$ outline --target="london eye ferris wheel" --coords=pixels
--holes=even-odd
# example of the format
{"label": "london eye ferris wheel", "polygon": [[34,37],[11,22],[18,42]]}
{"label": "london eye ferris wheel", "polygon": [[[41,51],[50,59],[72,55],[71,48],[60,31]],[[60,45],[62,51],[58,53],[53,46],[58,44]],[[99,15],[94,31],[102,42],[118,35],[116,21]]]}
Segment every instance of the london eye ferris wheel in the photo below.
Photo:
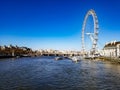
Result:
{"label": "london eye ferris wheel", "polygon": [[[85,38],[87,35],[90,39],[92,46],[91,44],[92,48],[91,46],[90,51],[93,55],[97,50],[97,46],[98,38],[98,28],[99,30],[98,20],[97,16],[94,10],[92,9],[90,10],[89,10],[85,16],[83,23],[82,30],[82,50],[83,52],[87,52],[86,45]],[[94,24],[93,22],[94,26],[94,28],[93,32],[90,32],[86,30],[86,31],[85,33],[85,28],[87,23],[87,19],[88,19],[90,15],[92,16]]]}

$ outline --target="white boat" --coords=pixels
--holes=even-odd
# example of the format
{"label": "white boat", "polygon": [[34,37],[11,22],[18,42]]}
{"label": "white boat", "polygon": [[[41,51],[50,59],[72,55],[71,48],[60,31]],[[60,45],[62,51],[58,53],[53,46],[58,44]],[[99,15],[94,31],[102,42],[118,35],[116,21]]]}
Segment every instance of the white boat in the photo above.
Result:
{"label": "white boat", "polygon": [[62,60],[64,58],[60,57],[55,57],[55,60]]}
{"label": "white boat", "polygon": [[71,60],[75,62],[82,60],[81,59],[81,57],[79,56],[73,56],[75,57],[71,57]]}

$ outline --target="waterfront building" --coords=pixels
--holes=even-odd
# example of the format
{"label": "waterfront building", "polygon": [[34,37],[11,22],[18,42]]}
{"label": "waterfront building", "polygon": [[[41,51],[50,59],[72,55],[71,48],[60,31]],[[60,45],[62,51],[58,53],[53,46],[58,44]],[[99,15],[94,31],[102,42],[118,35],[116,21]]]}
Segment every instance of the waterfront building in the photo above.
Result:
{"label": "waterfront building", "polygon": [[112,41],[106,44],[105,45],[103,49],[102,54],[103,56],[112,57],[120,57],[120,41]]}
{"label": "waterfront building", "polygon": [[5,46],[0,46],[0,50],[5,50]]}

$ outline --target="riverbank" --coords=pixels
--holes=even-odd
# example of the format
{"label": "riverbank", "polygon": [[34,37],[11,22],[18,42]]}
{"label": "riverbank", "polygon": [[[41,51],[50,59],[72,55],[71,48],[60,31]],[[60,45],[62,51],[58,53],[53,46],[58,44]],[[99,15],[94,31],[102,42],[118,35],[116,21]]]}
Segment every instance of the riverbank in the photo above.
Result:
{"label": "riverbank", "polygon": [[33,57],[31,56],[25,55],[21,55],[19,56],[0,56],[0,59],[12,58],[16,58],[27,57]]}
{"label": "riverbank", "polygon": [[15,58],[17,56],[0,56],[0,59],[11,58]]}
{"label": "riverbank", "polygon": [[103,61],[111,61],[109,62],[120,64],[120,58],[112,57],[102,57],[104,56],[96,58],[99,59]]}

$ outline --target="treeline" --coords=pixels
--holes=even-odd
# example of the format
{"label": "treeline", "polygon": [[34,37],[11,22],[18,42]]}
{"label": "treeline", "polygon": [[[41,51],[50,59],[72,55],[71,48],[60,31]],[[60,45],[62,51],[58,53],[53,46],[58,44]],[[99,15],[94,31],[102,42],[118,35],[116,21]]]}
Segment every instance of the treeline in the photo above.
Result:
{"label": "treeline", "polygon": [[25,56],[31,55],[35,52],[33,51],[31,50],[33,49],[26,47],[22,46],[24,47],[20,47],[16,45],[17,46],[9,45],[10,46],[3,45],[5,46],[0,46],[0,56],[23,56],[27,55]]}

